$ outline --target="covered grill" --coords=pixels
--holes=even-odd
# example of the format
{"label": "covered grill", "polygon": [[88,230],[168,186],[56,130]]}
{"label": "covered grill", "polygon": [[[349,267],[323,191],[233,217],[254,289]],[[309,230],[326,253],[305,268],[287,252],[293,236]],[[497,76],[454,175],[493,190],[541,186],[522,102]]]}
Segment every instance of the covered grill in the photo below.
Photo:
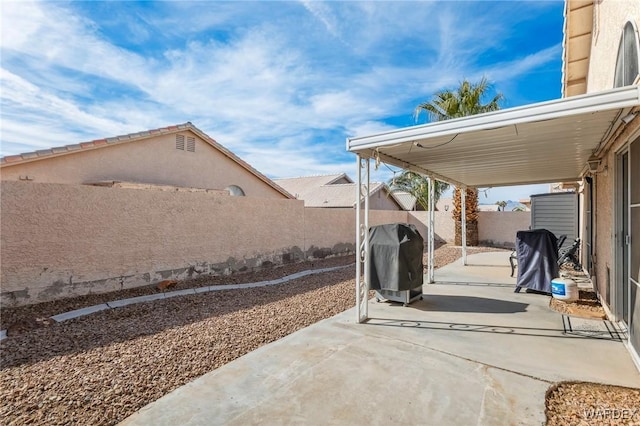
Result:
{"label": "covered grill", "polygon": [[519,292],[521,288],[547,293],[551,294],[551,281],[559,276],[557,237],[551,232],[545,229],[527,231],[518,231],[516,235],[516,247],[518,266],[517,286],[515,291]]}
{"label": "covered grill", "polygon": [[402,302],[406,305],[422,297],[423,271],[423,250],[424,244],[423,239],[414,225],[399,223],[370,227],[370,273],[371,289],[376,290],[376,298]]}

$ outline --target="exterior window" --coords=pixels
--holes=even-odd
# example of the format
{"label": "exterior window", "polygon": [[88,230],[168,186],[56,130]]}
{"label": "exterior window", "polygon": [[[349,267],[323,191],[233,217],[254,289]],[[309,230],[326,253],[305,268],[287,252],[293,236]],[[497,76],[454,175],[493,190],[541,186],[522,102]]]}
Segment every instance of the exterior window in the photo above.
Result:
{"label": "exterior window", "polygon": [[619,46],[616,65],[614,81],[614,87],[622,87],[632,85],[638,76],[640,71],[638,39],[636,28],[630,21],[625,24]]}

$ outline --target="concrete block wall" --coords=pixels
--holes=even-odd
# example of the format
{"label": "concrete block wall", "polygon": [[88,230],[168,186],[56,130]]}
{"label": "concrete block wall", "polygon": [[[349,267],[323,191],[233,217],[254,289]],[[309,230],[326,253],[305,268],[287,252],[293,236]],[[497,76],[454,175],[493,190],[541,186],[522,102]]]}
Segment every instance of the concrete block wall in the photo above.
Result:
{"label": "concrete block wall", "polygon": [[516,211],[514,212],[479,212],[478,217],[478,223],[479,241],[481,245],[515,248],[516,233],[520,230],[528,230],[531,223],[531,213],[527,211],[523,212]]}
{"label": "concrete block wall", "polygon": [[[1,217],[0,240],[0,302],[2,306],[22,305],[86,294],[113,291],[150,284],[167,279],[186,279],[206,275],[219,275],[307,259],[355,252],[355,209],[305,208],[302,201],[270,198],[238,197],[202,192],[164,191],[11,181],[2,181],[0,200]],[[375,210],[370,212],[370,225],[401,222],[416,224],[423,237],[427,237],[427,212]],[[481,224],[496,235],[483,233],[485,241],[507,241],[521,225],[514,221],[513,230],[505,231],[506,217],[515,213],[503,212],[497,227],[488,219]],[[449,212],[436,212],[436,238],[449,242],[453,240],[453,222]],[[521,222],[528,216],[516,214]]]}
{"label": "concrete block wall", "polygon": [[72,185],[3,181],[1,198],[1,305],[32,303],[94,292],[103,292],[135,287],[167,279],[182,279],[205,274],[221,274],[260,266],[266,262],[281,263],[285,259],[302,258],[303,201],[281,199],[220,196],[216,194],[152,191]]}
{"label": "concrete block wall", "polygon": [[[455,234],[455,226],[451,212],[440,211],[436,211],[434,220],[435,240],[441,242],[453,242]],[[426,240],[428,236],[428,211],[412,211],[408,213],[408,223],[416,225],[416,226],[422,237]]]}

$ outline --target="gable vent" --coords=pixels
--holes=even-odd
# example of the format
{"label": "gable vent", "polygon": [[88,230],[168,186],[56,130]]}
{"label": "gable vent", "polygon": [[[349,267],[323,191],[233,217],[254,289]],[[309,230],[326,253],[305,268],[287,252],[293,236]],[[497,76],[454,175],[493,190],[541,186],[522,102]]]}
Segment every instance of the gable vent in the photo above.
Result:
{"label": "gable vent", "polygon": [[195,152],[195,137],[187,137],[187,151],[191,152]]}
{"label": "gable vent", "polygon": [[176,135],[176,149],[180,150],[184,150],[185,148],[185,140],[184,135]]}

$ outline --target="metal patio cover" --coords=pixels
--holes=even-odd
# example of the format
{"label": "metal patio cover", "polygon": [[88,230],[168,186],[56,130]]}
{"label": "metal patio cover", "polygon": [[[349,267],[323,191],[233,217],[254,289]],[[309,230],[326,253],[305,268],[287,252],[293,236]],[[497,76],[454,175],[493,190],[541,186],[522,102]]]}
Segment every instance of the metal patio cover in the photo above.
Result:
{"label": "metal patio cover", "polygon": [[640,86],[615,89],[466,117],[399,129],[377,134],[347,139],[347,149],[365,158],[377,159],[388,164],[416,171],[460,186],[487,187],[537,183],[578,181],[587,166],[587,161],[612,134],[632,107],[640,105]]}

